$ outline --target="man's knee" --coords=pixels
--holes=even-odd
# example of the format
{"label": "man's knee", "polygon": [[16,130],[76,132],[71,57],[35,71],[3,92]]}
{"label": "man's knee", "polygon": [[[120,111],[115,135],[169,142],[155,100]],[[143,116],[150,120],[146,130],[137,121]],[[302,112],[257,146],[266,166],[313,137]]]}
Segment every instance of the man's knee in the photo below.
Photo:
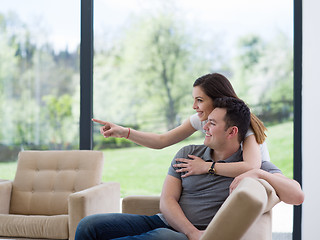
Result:
{"label": "man's knee", "polygon": [[95,224],[95,219],[96,219],[94,215],[89,215],[91,216],[87,216],[80,220],[79,225],[78,223],[78,228],[87,228]]}
{"label": "man's knee", "polygon": [[88,216],[84,218],[79,222],[79,223],[76,230],[75,239],[81,240],[84,239],[89,239],[88,236],[92,234],[90,232],[94,224],[94,217],[92,216]]}
{"label": "man's knee", "polygon": [[182,233],[178,232],[175,231],[167,228],[158,228],[148,233],[148,234],[153,236],[152,239],[167,239],[184,240],[188,240],[187,236]]}

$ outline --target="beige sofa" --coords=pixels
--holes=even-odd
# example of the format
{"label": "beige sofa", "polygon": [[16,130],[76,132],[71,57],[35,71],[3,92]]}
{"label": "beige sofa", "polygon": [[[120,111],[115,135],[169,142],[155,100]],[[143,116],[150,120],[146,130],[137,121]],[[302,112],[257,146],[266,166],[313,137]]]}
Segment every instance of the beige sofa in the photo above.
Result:
{"label": "beige sofa", "polygon": [[[272,207],[278,203],[279,199],[270,184],[263,180],[258,180],[250,178],[245,178],[227,199],[212,220],[201,239],[202,240],[272,240]],[[129,196],[124,198],[122,204],[122,212],[126,213],[152,215],[159,213],[159,206],[160,196]]]}
{"label": "beige sofa", "polygon": [[14,181],[0,181],[0,238],[67,239],[74,239],[75,231],[80,220],[85,216],[98,213],[120,212],[120,184],[115,182],[101,183],[104,160],[102,152],[96,151],[74,150],[76,151],[25,151],[20,153],[18,159],[17,169]]}

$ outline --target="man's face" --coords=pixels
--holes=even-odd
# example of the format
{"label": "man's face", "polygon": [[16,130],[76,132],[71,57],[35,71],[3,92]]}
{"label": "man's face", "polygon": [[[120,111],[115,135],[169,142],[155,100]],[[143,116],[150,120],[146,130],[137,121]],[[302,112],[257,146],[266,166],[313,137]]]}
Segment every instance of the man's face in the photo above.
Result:
{"label": "man's face", "polygon": [[226,114],[226,109],[222,108],[216,108],[209,114],[208,118],[208,122],[205,124],[204,129],[206,132],[205,141],[204,139],[204,144],[209,147],[217,150],[223,146],[228,135],[226,129],[226,124],[224,120],[224,118]]}

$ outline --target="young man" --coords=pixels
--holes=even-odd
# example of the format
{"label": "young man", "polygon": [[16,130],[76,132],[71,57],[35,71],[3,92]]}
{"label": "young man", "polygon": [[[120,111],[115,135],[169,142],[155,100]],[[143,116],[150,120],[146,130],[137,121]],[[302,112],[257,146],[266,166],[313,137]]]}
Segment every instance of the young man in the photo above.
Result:
{"label": "young man", "polygon": [[[236,162],[242,160],[242,153],[240,143],[242,142],[250,124],[250,111],[242,100],[231,98],[222,98],[215,101],[215,108],[209,116],[208,122],[204,127],[206,134],[204,145],[192,145],[182,148],[176,155],[169,168],[168,174],[164,182],[160,203],[161,214],[149,216],[116,213],[112,214],[102,214],[89,216],[83,219],[79,224],[75,235],[76,240],[91,239],[116,239],[120,240],[131,239],[143,239],[164,240],[168,239],[187,240],[194,240],[199,239],[203,232],[225,200],[229,194],[229,187],[233,180],[232,178],[221,176],[215,174],[214,166],[216,162]],[[210,170],[210,174],[194,175],[184,178],[181,177],[182,173],[177,172],[173,166],[179,158],[188,158],[188,155],[195,155],[206,161],[212,162]],[[262,165],[263,170],[272,173],[280,173],[281,171],[268,161],[267,163]]]}
{"label": "young man", "polygon": [[[169,172],[165,180],[161,197],[160,208],[165,221],[176,230],[186,235],[189,239],[199,239],[203,232],[223,203],[229,194],[229,187],[233,180],[233,178],[221,176],[214,174],[214,166],[216,162],[236,162],[242,160],[242,153],[240,145],[244,138],[250,123],[250,112],[246,105],[239,99],[229,98],[218,99],[214,102],[215,108],[209,116],[207,124],[204,127],[206,133],[204,145],[193,145],[182,148],[177,154],[175,160],[179,161],[179,158],[185,158],[190,155],[194,155],[202,159],[207,162],[212,162],[210,173],[212,174],[192,175],[186,178],[182,178],[183,173],[178,172],[173,167],[169,168]],[[265,162],[262,166],[263,170],[272,173],[281,173],[281,171],[270,162]],[[173,160],[172,164],[176,164]]]}

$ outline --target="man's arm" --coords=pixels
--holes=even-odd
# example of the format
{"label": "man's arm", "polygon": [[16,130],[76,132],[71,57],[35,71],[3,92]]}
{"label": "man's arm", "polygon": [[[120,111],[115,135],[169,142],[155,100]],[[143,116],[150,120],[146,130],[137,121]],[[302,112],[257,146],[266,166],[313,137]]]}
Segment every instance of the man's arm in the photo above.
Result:
{"label": "man's arm", "polygon": [[170,175],[167,175],[166,179],[165,179],[161,195],[160,202],[160,210],[171,227],[178,231],[183,233],[187,236],[189,240],[198,240],[203,232],[198,230],[186,217],[180,206],[178,202],[179,201],[182,189],[181,180]]}
{"label": "man's arm", "polygon": [[304,200],[304,194],[299,183],[292,179],[288,178],[280,173],[270,173],[261,169],[253,169],[236,177],[230,186],[230,193],[237,187],[239,183],[243,178],[248,177],[263,179],[267,181],[275,190],[281,201],[282,201],[288,204],[297,205],[301,205]]}

